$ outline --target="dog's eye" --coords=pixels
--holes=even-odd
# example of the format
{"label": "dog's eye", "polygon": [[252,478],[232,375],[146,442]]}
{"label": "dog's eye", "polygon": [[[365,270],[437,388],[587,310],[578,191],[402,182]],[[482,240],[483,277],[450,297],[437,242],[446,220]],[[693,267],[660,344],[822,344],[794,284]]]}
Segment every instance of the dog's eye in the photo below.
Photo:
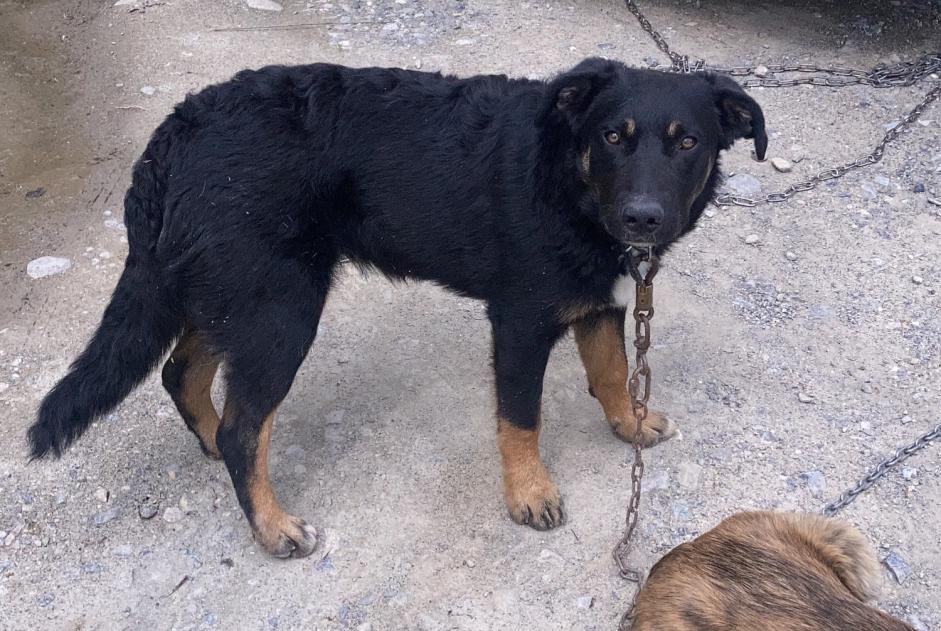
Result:
{"label": "dog's eye", "polygon": [[697,143],[697,139],[691,136],[687,136],[682,139],[680,145],[681,149],[685,150],[689,150],[695,147]]}
{"label": "dog's eye", "polygon": [[621,137],[619,133],[614,131],[610,131],[605,133],[605,139],[609,144],[616,145],[620,143]]}

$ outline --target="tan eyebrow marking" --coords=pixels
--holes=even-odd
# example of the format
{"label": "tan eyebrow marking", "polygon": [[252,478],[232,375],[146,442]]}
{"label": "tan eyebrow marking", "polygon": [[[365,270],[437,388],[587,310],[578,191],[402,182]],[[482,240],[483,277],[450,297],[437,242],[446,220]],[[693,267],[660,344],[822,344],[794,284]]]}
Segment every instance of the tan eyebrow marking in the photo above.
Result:
{"label": "tan eyebrow marking", "polygon": [[634,135],[636,131],[636,121],[632,118],[627,118],[624,123],[624,134],[626,137],[630,137]]}
{"label": "tan eyebrow marking", "polygon": [[667,135],[672,138],[677,136],[679,132],[683,125],[678,121],[674,119],[669,125],[667,129]]}

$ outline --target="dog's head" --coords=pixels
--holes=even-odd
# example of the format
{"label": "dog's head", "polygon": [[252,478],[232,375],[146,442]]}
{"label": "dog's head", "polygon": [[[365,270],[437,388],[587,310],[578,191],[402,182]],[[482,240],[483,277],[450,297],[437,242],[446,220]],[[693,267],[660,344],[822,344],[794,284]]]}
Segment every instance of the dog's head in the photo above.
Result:
{"label": "dog's head", "polygon": [[622,244],[666,246],[692,228],[717,186],[719,153],[740,138],[753,138],[758,159],[763,159],[768,144],[761,107],[727,76],[700,73],[686,75],[631,69],[617,62],[593,58],[584,61],[549,84],[546,109],[549,120],[570,130],[571,147],[566,148],[581,181],[587,190],[581,209],[601,225],[608,234]]}

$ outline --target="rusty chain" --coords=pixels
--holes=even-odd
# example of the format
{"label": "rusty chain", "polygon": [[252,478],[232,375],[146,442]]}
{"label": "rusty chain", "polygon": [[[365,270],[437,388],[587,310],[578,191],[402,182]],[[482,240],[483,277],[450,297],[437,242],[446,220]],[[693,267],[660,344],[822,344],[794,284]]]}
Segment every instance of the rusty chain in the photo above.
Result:
{"label": "rusty chain", "polygon": [[[778,64],[726,67],[709,65],[702,59],[691,59],[672,50],[668,42],[650,23],[633,0],[625,0],[625,5],[659,49],[670,58],[672,72],[712,71],[738,77],[756,76],[742,82],[743,87],[788,87],[800,85],[812,85],[832,87],[844,87],[852,85],[865,85],[878,88],[911,86],[941,71],[941,53],[928,54],[912,61],[903,61],[891,67],[878,66],[870,71],[812,64]],[[929,91],[921,102],[914,107],[900,122],[887,132],[872,152],[856,160],[821,171],[805,180],[791,185],[782,191],[771,193],[761,198],[751,198],[727,193],[719,194],[712,201],[717,205],[733,205],[753,207],[763,203],[780,203],[788,200],[797,193],[813,189],[821,182],[841,177],[851,170],[861,168],[881,161],[887,145],[913,124],[925,109],[941,96],[941,85]],[[811,73],[816,76],[785,79],[766,76],[780,73]]]}

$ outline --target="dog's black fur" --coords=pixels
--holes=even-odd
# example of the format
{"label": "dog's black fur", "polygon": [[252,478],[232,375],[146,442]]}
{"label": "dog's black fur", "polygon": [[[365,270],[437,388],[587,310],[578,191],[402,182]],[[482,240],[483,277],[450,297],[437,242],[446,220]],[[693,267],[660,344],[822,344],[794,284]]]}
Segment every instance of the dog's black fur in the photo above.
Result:
{"label": "dog's black fur", "polygon": [[[753,138],[761,157],[767,142],[760,108],[730,78],[705,74],[685,76],[633,69],[612,61],[589,59],[548,83],[483,75],[465,79],[397,69],[355,69],[323,64],[244,71],[231,80],[188,96],[159,127],[135,167],[124,207],[130,247],[125,269],[97,332],[70,372],[47,396],[29,433],[33,457],[60,453],[100,415],[115,407],[152,369],[175,340],[184,336],[164,370],[164,382],[207,451],[224,457],[243,506],[259,536],[262,507],[269,419],[286,393],[312,342],[337,263],[343,256],[395,279],[427,279],[486,302],[492,326],[499,417],[529,451],[538,425],[543,373],[552,346],[573,322],[582,321],[588,337],[600,322],[623,324],[624,308],[612,302],[612,287],[625,272],[623,254],[630,243],[654,244],[660,252],[693,227],[719,182],[719,153],[741,137]],[[219,430],[216,412],[194,411],[202,386],[185,393],[187,372],[221,359],[226,364],[227,400]],[[262,533],[265,546],[275,554],[302,554],[314,549],[305,534],[282,524],[279,536]],[[561,506],[550,498],[537,498],[513,516],[541,528],[562,522]],[[538,452],[521,480],[539,478]],[[517,458],[508,445],[503,460]]]}

